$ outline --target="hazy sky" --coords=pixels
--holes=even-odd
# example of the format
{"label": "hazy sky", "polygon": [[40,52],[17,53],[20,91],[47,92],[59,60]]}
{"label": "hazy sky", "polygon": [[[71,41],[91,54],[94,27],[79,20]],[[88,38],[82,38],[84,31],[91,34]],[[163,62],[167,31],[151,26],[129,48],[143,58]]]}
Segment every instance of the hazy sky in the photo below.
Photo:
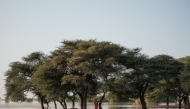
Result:
{"label": "hazy sky", "polygon": [[178,58],[186,56],[190,56],[190,0],[55,0],[0,0],[0,90],[0,97],[4,98],[3,94],[5,94],[4,85],[4,73],[9,69],[8,65],[12,62],[17,61],[21,61],[21,58],[35,51],[42,51],[47,54],[61,45],[60,42],[64,40],[70,40],[81,39],[85,40],[90,39],[97,39],[97,41],[109,41],[130,48],[140,47],[144,50],[141,51],[151,57],[160,54],[165,54],[173,56],[174,58]]}

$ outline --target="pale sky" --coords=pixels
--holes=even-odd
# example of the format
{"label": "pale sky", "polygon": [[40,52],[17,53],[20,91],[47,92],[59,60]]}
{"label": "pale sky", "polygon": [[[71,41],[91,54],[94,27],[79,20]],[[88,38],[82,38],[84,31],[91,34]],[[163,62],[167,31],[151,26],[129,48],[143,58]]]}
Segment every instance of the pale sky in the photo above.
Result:
{"label": "pale sky", "polygon": [[161,54],[166,54],[172,56],[177,59],[181,57],[190,56],[190,0],[55,0],[0,0],[0,73],[0,98],[4,98],[5,91],[4,88],[4,73],[9,69],[8,65],[12,62],[17,61],[21,61],[22,57],[36,51],[41,51],[47,54],[61,45],[60,42],[64,40],[70,40],[81,39],[85,40],[90,39],[97,39],[97,41],[109,41],[129,48],[142,47],[142,53],[146,54],[150,57]]}

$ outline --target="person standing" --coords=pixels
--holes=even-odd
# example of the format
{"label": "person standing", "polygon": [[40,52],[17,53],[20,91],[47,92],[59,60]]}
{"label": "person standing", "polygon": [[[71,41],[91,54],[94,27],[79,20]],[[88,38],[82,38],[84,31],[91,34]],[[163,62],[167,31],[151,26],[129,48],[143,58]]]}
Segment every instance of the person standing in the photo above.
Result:
{"label": "person standing", "polygon": [[96,99],[94,102],[94,109],[98,109],[98,101]]}

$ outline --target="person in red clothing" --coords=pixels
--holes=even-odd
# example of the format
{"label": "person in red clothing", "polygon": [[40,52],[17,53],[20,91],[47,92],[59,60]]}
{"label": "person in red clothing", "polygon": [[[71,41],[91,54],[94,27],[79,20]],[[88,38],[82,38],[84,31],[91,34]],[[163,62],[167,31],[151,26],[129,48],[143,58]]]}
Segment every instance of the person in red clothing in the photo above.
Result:
{"label": "person in red clothing", "polygon": [[94,102],[94,109],[98,109],[98,101],[96,99]]}

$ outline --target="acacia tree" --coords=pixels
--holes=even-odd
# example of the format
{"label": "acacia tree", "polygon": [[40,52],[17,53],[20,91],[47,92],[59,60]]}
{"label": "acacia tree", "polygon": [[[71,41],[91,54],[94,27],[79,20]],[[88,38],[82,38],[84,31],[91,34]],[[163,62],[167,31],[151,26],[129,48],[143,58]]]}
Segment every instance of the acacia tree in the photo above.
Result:
{"label": "acacia tree", "polygon": [[[62,109],[67,109],[66,98],[68,98],[72,100],[74,102],[75,93],[74,92],[72,96],[68,96],[71,95],[69,94],[73,92],[71,88],[73,86],[68,84],[62,85],[62,80],[61,78],[65,76],[67,73],[67,71],[65,70],[59,70],[55,68],[52,64],[52,58],[44,63],[43,65],[39,66],[37,70],[35,71],[33,76],[32,77],[33,83],[38,90],[45,96],[47,100],[52,101],[58,101],[61,105],[64,108]],[[74,108],[74,103],[73,106]],[[55,106],[56,108],[56,105]]]}
{"label": "acacia tree", "polygon": [[23,101],[25,96],[26,96],[27,92],[30,91],[37,95],[41,98],[41,105],[42,109],[44,109],[43,102],[43,96],[41,96],[41,93],[35,90],[35,88],[32,83],[31,81],[31,77],[38,66],[43,63],[46,58],[46,56],[41,52],[34,52],[30,54],[26,57],[22,57],[24,58],[22,60],[25,62],[14,62],[10,64],[10,69],[6,72],[5,77],[6,75],[6,82],[5,86],[6,90],[6,98],[10,98],[11,100],[18,101],[20,100]]}
{"label": "acacia tree", "polygon": [[[77,87],[76,89],[76,84],[73,84],[69,82],[71,80],[69,79],[73,79],[73,77],[70,78],[69,75],[74,74],[78,71],[76,71],[72,70],[72,68],[68,66],[68,57],[69,59],[72,55],[72,52],[69,51],[68,48],[66,48],[60,47],[59,49],[55,50],[51,53],[51,58],[50,63],[52,66],[52,67],[56,68],[57,71],[62,73],[62,75],[58,76],[62,79],[57,79],[61,81],[59,83],[63,89],[62,91],[66,92],[65,93],[65,98],[68,97],[72,102],[72,108],[75,108],[75,101],[77,92],[76,91]],[[66,80],[70,80],[68,81]],[[66,104],[65,102],[64,104]]]}
{"label": "acacia tree", "polygon": [[90,48],[89,47],[90,51],[89,50],[87,51],[91,54],[91,58],[95,60],[99,60],[96,62],[90,64],[92,65],[88,68],[95,72],[96,74],[97,80],[99,84],[97,88],[98,93],[102,96],[101,97],[99,101],[99,109],[102,109],[101,105],[104,98],[106,94],[106,93],[110,91],[112,86],[114,82],[114,79],[119,77],[123,69],[123,67],[118,61],[118,56],[125,52],[126,49],[125,48],[115,44],[108,42],[98,42]]}
{"label": "acacia tree", "polygon": [[[177,91],[176,93],[177,90],[175,88],[177,87],[173,85],[177,82],[177,81],[173,79],[174,80],[170,79],[171,82],[174,82],[172,83],[166,83],[166,81],[165,80],[161,80],[157,83],[158,84],[151,87],[149,88],[152,90],[148,90],[146,95],[146,99],[151,102],[156,103],[157,103],[157,106],[159,102],[163,100],[166,101],[166,105],[169,105],[169,98],[171,102],[171,100],[175,101],[177,96],[176,95]],[[172,86],[169,86],[170,85]]]}
{"label": "acacia tree", "polygon": [[[183,91],[182,90],[180,86],[179,80],[180,79],[175,76],[179,76],[177,75],[173,76],[175,77],[168,78],[170,80],[167,80],[167,81],[163,79],[163,80],[158,81],[158,83],[157,83],[153,86],[149,88],[152,89],[147,91],[146,99],[151,102],[156,103],[157,103],[158,106],[158,103],[163,100],[167,101],[166,102],[166,105],[169,105],[169,99],[175,102],[177,99],[178,96],[179,105],[183,99],[180,98],[183,98],[179,96],[181,96]],[[168,81],[170,82],[167,82]]]}
{"label": "acacia tree", "polygon": [[153,58],[155,62],[156,62],[154,66],[155,66],[155,72],[156,70],[159,74],[160,78],[160,80],[159,80],[157,85],[160,85],[156,87],[156,88],[162,92],[162,95],[166,97],[166,99],[167,103],[165,104],[169,105],[169,97],[174,97],[172,98],[176,97],[175,92],[176,94],[175,90],[179,82],[178,76],[180,73],[181,67],[182,69],[182,64],[177,61],[177,60],[170,56],[166,55],[158,55],[154,57]]}
{"label": "acacia tree", "polygon": [[[30,83],[28,79],[29,75],[30,69],[29,69],[27,64],[17,61],[18,62],[13,62],[9,65],[10,67],[10,69],[5,73],[6,79],[5,87],[6,89],[6,99],[10,99],[12,101],[24,101],[25,99],[26,94],[25,96],[25,94],[28,90],[29,92],[29,86],[28,88],[29,83]],[[26,73],[27,72],[29,73]]]}
{"label": "acacia tree", "polygon": [[[54,56],[54,58],[59,61],[54,61],[55,66],[58,68],[63,68],[62,66],[62,62],[67,62],[67,70],[68,74],[62,77],[62,84],[72,84],[75,88],[76,93],[77,93],[80,98],[81,102],[81,109],[86,109],[86,105],[87,97],[90,94],[96,94],[97,84],[98,81],[106,82],[104,81],[114,77],[114,75],[119,71],[120,67],[115,58],[116,58],[117,55],[122,53],[124,49],[124,48],[118,45],[110,43],[111,42],[98,42],[94,40],[85,41],[81,40],[78,40],[74,41],[62,41],[63,45],[59,49],[54,52],[56,52],[56,56]],[[101,101],[103,100],[105,93],[109,90],[104,90],[103,95]],[[101,102],[100,105],[101,107]]]}
{"label": "acacia tree", "polygon": [[185,103],[186,108],[190,109],[189,100],[188,96],[189,98],[190,88],[189,84],[190,82],[190,56],[186,56],[186,57],[181,58],[180,57],[179,62],[182,62],[184,65],[184,67],[182,71],[181,72],[180,77],[179,75],[181,87],[183,90],[182,94],[180,95],[180,99],[181,97],[184,101],[184,105]]}
{"label": "acacia tree", "polygon": [[[70,56],[66,58],[68,71],[68,75],[65,75],[62,79],[62,85],[71,84],[75,87],[76,92],[80,98],[81,100],[81,109],[86,109],[86,104],[88,91],[93,87],[93,84],[95,87],[94,80],[92,80],[96,77],[90,73],[88,67],[88,64],[84,62],[88,60],[84,60],[86,59],[84,58],[88,59],[88,54],[86,53],[85,52],[85,45],[81,45],[83,41],[77,40],[79,41],[64,41],[63,44],[64,44],[63,47],[59,48],[60,49],[55,52],[57,52],[57,56],[55,58],[59,59],[59,61],[54,61],[54,63],[57,67],[58,68],[62,68],[62,62],[66,61],[65,60],[65,54],[67,54]],[[88,46],[88,44],[86,44],[86,49],[90,44],[90,42]],[[86,57],[85,58],[79,57],[82,56]],[[83,65],[83,68],[79,68],[82,67]],[[94,60],[89,60],[92,61]],[[83,48],[84,50],[82,50]],[[77,56],[78,54],[79,56]]]}
{"label": "acacia tree", "polygon": [[[142,108],[143,109],[147,109],[146,103],[145,100],[145,95],[147,91],[152,91],[161,80],[166,84],[166,83],[169,84],[169,80],[173,81],[173,77],[172,80],[170,76],[178,77],[176,76],[178,72],[179,75],[179,69],[175,66],[177,62],[172,57],[164,55],[159,55],[152,58],[148,58],[148,57],[140,53],[140,49],[136,48],[138,49],[134,49],[124,55],[123,56],[123,61],[121,61],[126,68],[131,69],[122,77],[127,79],[125,80],[129,82],[127,83],[126,84],[126,91],[128,90],[133,97],[139,97],[141,102]],[[167,78],[168,80],[165,79]],[[172,84],[171,82],[170,85]]]}
{"label": "acacia tree", "polygon": [[135,49],[133,49],[129,52],[123,55],[123,61],[119,61],[128,69],[126,73],[124,73],[123,77],[120,79],[125,79],[126,81],[126,86],[124,87],[126,91],[130,92],[129,95],[130,93],[132,97],[135,98],[139,97],[141,102],[142,108],[143,109],[147,109],[146,103],[145,100],[145,93],[150,85],[155,81],[155,78],[153,78],[154,73],[151,67],[152,63],[152,61],[145,55],[140,53],[140,50],[142,49],[137,48]]}
{"label": "acacia tree", "polygon": [[36,87],[32,84],[31,79],[31,77],[39,66],[43,64],[47,59],[48,57],[42,52],[34,52],[30,54],[26,57],[23,57],[23,60],[28,64],[30,65],[28,66],[34,70],[32,71],[29,79],[30,79],[30,84],[31,82],[30,88],[32,92],[40,98],[41,106],[42,109],[44,109],[44,105],[43,105],[45,97],[40,91],[36,89]]}

